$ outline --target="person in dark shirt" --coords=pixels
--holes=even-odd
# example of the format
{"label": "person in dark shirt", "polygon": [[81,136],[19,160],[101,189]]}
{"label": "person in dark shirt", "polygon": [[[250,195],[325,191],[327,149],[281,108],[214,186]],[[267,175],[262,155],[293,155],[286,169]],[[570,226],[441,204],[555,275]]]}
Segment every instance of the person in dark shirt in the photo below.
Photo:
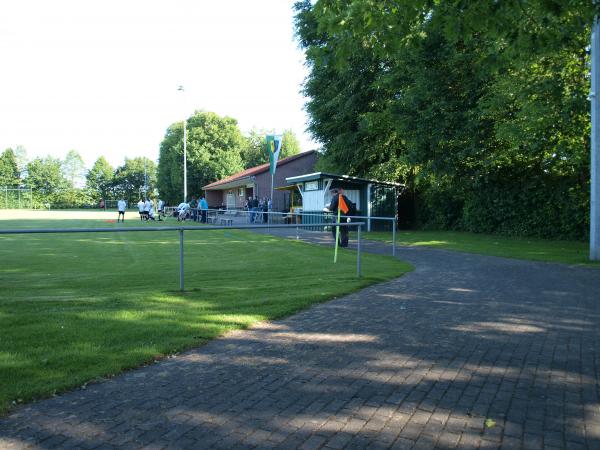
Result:
{"label": "person in dark shirt", "polygon": [[[343,193],[343,188],[337,189],[331,189],[332,199],[328,209],[334,213],[334,220],[337,221],[338,210],[339,206],[339,197],[341,194],[346,205],[350,205],[350,201]],[[348,247],[348,227],[340,227],[332,226],[332,234],[335,241],[336,235],[336,229],[339,228],[340,242],[340,247]],[[341,211],[340,219],[340,223],[347,222],[348,219],[344,216],[344,212]]]}

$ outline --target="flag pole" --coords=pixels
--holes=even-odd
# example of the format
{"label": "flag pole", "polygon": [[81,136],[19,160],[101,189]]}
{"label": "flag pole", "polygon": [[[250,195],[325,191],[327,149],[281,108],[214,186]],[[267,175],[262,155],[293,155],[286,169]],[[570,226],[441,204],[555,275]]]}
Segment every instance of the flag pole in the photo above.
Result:
{"label": "flag pole", "polygon": [[[335,243],[334,259],[334,263],[337,263],[338,245],[339,241],[340,225],[336,226]],[[339,203],[339,199],[338,201],[338,210],[337,221],[338,225],[340,223],[341,215],[340,213],[341,211]]]}
{"label": "flag pole", "polygon": [[274,175],[275,174],[271,173],[271,191],[270,195],[271,203],[273,198],[274,182]]}

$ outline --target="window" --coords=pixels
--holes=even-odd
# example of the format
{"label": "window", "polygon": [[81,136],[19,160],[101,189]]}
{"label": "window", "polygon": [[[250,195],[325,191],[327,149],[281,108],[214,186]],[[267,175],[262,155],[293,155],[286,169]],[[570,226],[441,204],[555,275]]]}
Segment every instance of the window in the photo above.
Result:
{"label": "window", "polygon": [[245,195],[245,188],[241,187],[243,188],[239,188],[239,195],[240,197],[244,197]]}
{"label": "window", "polygon": [[316,181],[309,181],[305,182],[304,190],[307,191],[314,191],[319,189],[319,184],[318,180],[314,180]]}

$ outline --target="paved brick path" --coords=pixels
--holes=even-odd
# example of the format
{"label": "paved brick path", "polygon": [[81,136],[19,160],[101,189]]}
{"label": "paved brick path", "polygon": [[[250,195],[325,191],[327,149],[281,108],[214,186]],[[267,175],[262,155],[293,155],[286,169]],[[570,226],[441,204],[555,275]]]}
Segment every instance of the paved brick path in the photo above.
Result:
{"label": "paved brick path", "polygon": [[[23,408],[0,420],[0,448],[7,448],[298,448],[303,449],[400,448],[490,448],[600,449],[600,406],[598,385],[600,317],[600,271],[425,249],[399,249],[397,256],[414,264],[417,270],[401,278],[312,308],[290,318],[232,334],[197,349],[99,384]],[[383,251],[383,245],[367,245],[370,251]]]}

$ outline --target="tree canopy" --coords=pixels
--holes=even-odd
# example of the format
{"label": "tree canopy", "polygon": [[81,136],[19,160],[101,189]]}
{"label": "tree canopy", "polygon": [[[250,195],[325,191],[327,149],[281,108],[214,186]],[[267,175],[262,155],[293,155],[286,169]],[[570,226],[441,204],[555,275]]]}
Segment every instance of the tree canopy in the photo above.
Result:
{"label": "tree canopy", "polygon": [[112,181],[114,177],[114,170],[104,156],[100,156],[86,175],[86,190],[95,203],[103,199],[111,198],[111,193]]}
{"label": "tree canopy", "polygon": [[12,149],[8,147],[0,156],[0,187],[18,187],[20,183],[20,172],[18,166],[16,155]]}
{"label": "tree canopy", "polygon": [[69,183],[63,173],[61,160],[50,156],[45,157],[39,157],[34,159],[27,164],[27,184],[33,191],[34,199],[39,201],[55,203],[60,201],[60,197],[69,187]]}
{"label": "tree canopy", "polygon": [[[189,195],[198,195],[203,186],[237,172],[243,170],[241,154],[245,145],[245,141],[235,119],[228,117],[221,117],[211,112],[196,111],[187,121],[187,178]],[[173,203],[181,201],[183,190],[183,122],[177,122],[168,128],[164,138],[160,145],[157,185],[162,197],[169,202]]]}
{"label": "tree canopy", "polygon": [[80,187],[83,185],[85,178],[85,165],[83,159],[79,153],[75,150],[70,150],[67,154],[62,164],[62,169],[67,180],[72,188],[76,187]]}
{"label": "tree canopy", "polygon": [[589,170],[588,56],[585,51],[595,10],[590,1],[479,2],[410,0],[403,3],[373,0],[307,0],[296,3],[296,34],[305,53],[310,72],[303,89],[308,98],[309,130],[323,145],[322,167],[359,176],[369,176],[406,183],[417,198],[417,216],[422,226],[545,236],[584,237],[588,230]]}
{"label": "tree canopy", "polygon": [[[241,153],[242,160],[245,168],[249,168],[264,164],[269,162],[269,154],[266,148],[266,134],[276,134],[272,131],[268,132],[263,130],[252,129],[245,139],[246,141]],[[282,146],[279,157],[280,159],[297,154],[301,152],[301,147],[298,139],[292,130],[288,129],[283,131],[282,138]]]}
{"label": "tree canopy", "polygon": [[125,158],[124,164],[116,168],[113,176],[110,182],[112,193],[115,199],[125,199],[129,204],[133,204],[145,196],[143,190],[145,185],[147,188],[147,196],[154,196],[156,189],[156,173],[157,171],[155,162],[145,157],[138,157],[134,158]]}

